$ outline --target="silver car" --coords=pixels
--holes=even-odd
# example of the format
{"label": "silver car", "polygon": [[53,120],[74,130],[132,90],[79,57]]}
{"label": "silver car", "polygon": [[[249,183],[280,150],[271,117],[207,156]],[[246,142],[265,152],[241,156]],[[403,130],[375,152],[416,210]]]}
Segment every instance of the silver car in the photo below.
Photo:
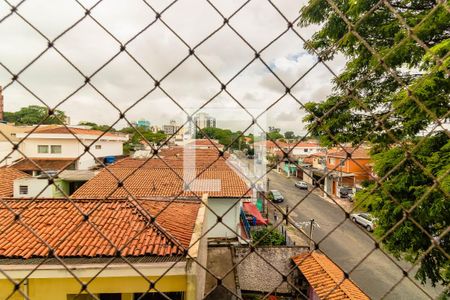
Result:
{"label": "silver car", "polygon": [[366,228],[366,230],[370,232],[373,231],[376,226],[376,221],[378,220],[368,213],[355,213],[350,215],[352,221],[361,225]]}
{"label": "silver car", "polygon": [[296,181],[295,183],[295,187],[299,188],[300,189],[308,189],[308,184],[304,181]]}

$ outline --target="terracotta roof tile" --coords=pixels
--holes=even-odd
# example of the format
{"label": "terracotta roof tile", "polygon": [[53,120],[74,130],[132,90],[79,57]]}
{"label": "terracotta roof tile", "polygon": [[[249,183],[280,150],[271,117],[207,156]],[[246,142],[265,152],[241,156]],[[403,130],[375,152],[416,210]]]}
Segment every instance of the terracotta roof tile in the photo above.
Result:
{"label": "terracotta roof tile", "polygon": [[320,157],[324,157],[328,154],[325,152],[317,152],[310,155],[311,156]]}
{"label": "terracotta roof tile", "polygon": [[288,144],[284,142],[280,141],[275,141],[275,142],[271,140],[264,140],[266,141],[262,141],[254,142],[254,146],[262,146],[268,149],[272,149],[273,148],[278,149],[282,148],[287,147]]}
{"label": "terracotta roof tile", "polygon": [[367,149],[360,147],[356,148],[356,149],[351,147],[347,147],[343,149],[341,148],[334,151],[331,151],[326,154],[330,157],[342,158],[346,158],[347,157],[347,153],[351,153],[352,160],[353,159],[370,159],[370,156],[367,150]]}
{"label": "terracotta roof tile", "polygon": [[30,177],[30,175],[16,169],[9,167],[2,167],[4,168],[0,168],[0,197],[12,197],[13,195],[13,184],[14,180],[27,177]]}
{"label": "terracotta roof tile", "polygon": [[312,164],[313,162],[313,158],[311,157],[306,157],[303,159],[303,163],[308,164]]}
{"label": "terracotta roof tile", "polygon": [[[316,142],[307,142],[301,141],[303,142],[296,142],[288,144],[287,143],[287,147],[292,148],[297,148],[295,147],[302,148],[316,148],[320,147],[320,144]],[[322,146],[321,148],[323,148]]]}
{"label": "terracotta roof tile", "polygon": [[362,291],[349,279],[344,279],[344,274],[342,270],[323,254],[316,252],[310,253],[303,253],[292,258],[294,262],[318,295],[320,299],[334,299],[338,300],[343,299],[353,299],[358,300],[362,299],[366,300],[371,299]]}
{"label": "terracotta roof tile", "polygon": [[[50,170],[60,170],[71,169],[76,162],[73,158],[24,158],[17,162],[10,167],[23,171],[40,171],[41,169],[45,171]],[[35,166],[36,163],[39,167]]]}
{"label": "terracotta roof tile", "polygon": [[103,133],[105,132],[98,130],[87,129],[74,127],[56,126],[46,126],[44,127],[40,127],[36,129],[33,133],[34,134],[65,134],[86,135],[94,135],[98,136],[103,134],[105,136],[118,136],[117,134],[110,132]]}
{"label": "terracotta roof tile", "polygon": [[[114,245],[121,250],[122,256],[164,256],[183,255],[183,249],[189,247],[200,203],[193,201],[175,201],[137,200],[139,205],[134,204],[130,201],[122,199],[103,201],[82,199],[69,201],[65,199],[42,199],[31,201],[27,199],[10,199],[3,201],[0,207],[0,239],[0,257],[21,258],[43,257],[48,255],[49,249],[44,243],[23,226],[22,222],[33,229],[38,236],[54,250],[55,254],[61,257],[103,257],[114,256],[116,252]],[[21,222],[14,222],[14,215],[10,210],[20,212]],[[75,205],[84,213],[89,213],[89,222],[84,221],[83,216]],[[155,222],[150,225],[150,215],[153,216],[160,212]]]}
{"label": "terracotta roof tile", "polygon": [[[167,197],[199,197],[204,193],[208,193],[209,197],[237,198],[250,196],[249,188],[242,178],[227,164],[225,158],[197,156],[194,168],[189,171],[199,179],[191,188],[192,191],[184,190],[184,175],[185,166],[182,157],[144,160],[127,158],[122,160],[102,171],[96,176],[81,187],[71,196],[74,198],[93,198],[102,199],[108,197],[116,198],[127,197],[129,193],[136,197],[156,197],[160,196]],[[118,180],[123,181],[123,186],[118,188]],[[203,181],[203,179],[209,179],[210,181]],[[217,180],[220,186],[216,186]]]}
{"label": "terracotta roof tile", "polygon": [[210,146],[214,147],[214,144],[217,147],[223,146],[221,144],[214,140],[204,139],[196,139],[188,143],[189,145],[204,146]]}

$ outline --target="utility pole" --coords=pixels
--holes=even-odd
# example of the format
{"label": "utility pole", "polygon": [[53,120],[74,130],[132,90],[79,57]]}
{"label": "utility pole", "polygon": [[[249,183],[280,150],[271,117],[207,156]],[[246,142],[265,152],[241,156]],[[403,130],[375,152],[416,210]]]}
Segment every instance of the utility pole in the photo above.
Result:
{"label": "utility pole", "polygon": [[305,231],[302,231],[306,236],[307,232],[306,234],[306,229],[309,225],[309,247],[311,251],[314,250],[313,231],[315,227],[320,228],[319,224],[313,219],[308,220],[310,221],[305,221],[296,223],[296,225],[300,227],[302,230],[304,229]]}
{"label": "utility pole", "polygon": [[290,207],[286,206],[286,216],[285,223],[287,227],[288,225],[288,217],[287,216],[289,212],[289,208]]}
{"label": "utility pole", "polygon": [[269,188],[270,180],[267,176],[267,181],[266,186],[267,186],[265,194],[263,201],[264,209],[263,209],[265,212],[267,217],[269,217],[269,212],[267,200],[267,196],[269,195],[270,190]]}

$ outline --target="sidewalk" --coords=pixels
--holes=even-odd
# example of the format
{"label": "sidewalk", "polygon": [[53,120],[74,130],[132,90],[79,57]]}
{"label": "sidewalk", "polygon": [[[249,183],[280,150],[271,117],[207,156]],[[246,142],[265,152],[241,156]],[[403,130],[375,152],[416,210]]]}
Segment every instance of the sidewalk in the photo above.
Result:
{"label": "sidewalk", "polygon": [[315,189],[312,193],[316,194],[317,195],[328,202],[339,205],[339,206],[347,212],[351,212],[353,208],[353,202],[351,202],[345,199],[343,199],[333,195],[327,196],[329,195],[324,195],[324,193],[323,191],[319,189]]}
{"label": "sidewalk", "polygon": [[[317,188],[315,189],[314,189],[312,193],[313,193],[330,203],[339,205],[339,206],[347,212],[351,212],[353,208],[353,203],[345,199],[343,199],[333,195],[329,195],[332,197],[330,197],[324,193],[321,189]],[[301,180],[297,178],[292,176],[289,177],[281,171],[281,172],[274,170],[274,172],[285,177],[285,178],[290,179],[293,183],[297,180]]]}

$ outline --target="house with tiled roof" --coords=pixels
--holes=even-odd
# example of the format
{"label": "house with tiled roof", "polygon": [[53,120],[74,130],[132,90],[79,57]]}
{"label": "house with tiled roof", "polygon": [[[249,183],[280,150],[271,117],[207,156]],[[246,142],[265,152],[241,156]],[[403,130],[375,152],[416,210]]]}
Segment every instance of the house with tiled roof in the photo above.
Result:
{"label": "house with tiled roof", "polygon": [[370,298],[350,279],[345,277],[343,271],[324,254],[317,252],[305,252],[291,258],[293,262],[299,271],[299,287],[303,293],[309,299],[314,300],[318,299],[353,300],[369,300]]}
{"label": "house with tiled roof", "polygon": [[[17,139],[24,139],[19,148],[24,154],[27,157],[17,162],[16,166],[23,171],[37,175],[41,170],[40,166],[47,168],[51,167],[58,171],[70,166],[75,169],[80,170],[86,170],[91,168],[97,164],[96,158],[101,161],[106,157],[111,156],[123,156],[123,143],[127,141],[128,137],[124,135],[114,133],[88,129],[84,127],[68,127],[60,125],[42,125],[38,127],[34,127],[26,132],[16,134]],[[88,146],[89,153],[86,152]]]}
{"label": "house with tiled roof", "polygon": [[332,179],[331,177],[329,187],[327,187],[329,193],[335,195],[339,196],[340,187],[345,187],[354,188],[361,185],[363,181],[372,179],[372,167],[371,160],[368,149],[362,145],[358,147],[349,147],[339,148],[329,151],[325,157],[327,170],[332,170]]}
{"label": "house with tiled roof", "polygon": [[[15,179],[13,183],[13,198],[66,198],[71,195],[86,182],[94,177],[99,171],[83,170],[71,170],[65,169],[65,170],[57,174],[52,173]],[[53,177],[51,182],[49,182],[49,178],[50,174]]]}
{"label": "house with tiled roof", "polygon": [[362,182],[373,178],[373,166],[369,152],[369,148],[364,145],[357,147],[338,147],[330,149],[326,151],[314,153],[310,157],[312,160],[311,168],[304,171],[303,179],[311,184],[318,184],[322,185],[324,190],[330,195],[340,196],[341,189],[347,190],[352,189],[354,190],[361,186]]}
{"label": "house with tiled roof", "polygon": [[209,199],[208,212],[208,238],[217,238],[236,239],[240,234],[240,213],[242,200],[250,198],[252,194],[250,188],[236,170],[229,165],[225,155],[221,154],[216,150],[198,149],[193,152],[184,152],[178,148],[160,152],[162,157],[155,157],[151,159],[142,159],[126,158],[106,168],[76,191],[71,197],[75,199],[91,198],[96,199],[111,199],[132,196],[141,198],[152,197],[173,197],[185,199],[197,200],[207,193]]}
{"label": "house with tiled roof", "polygon": [[294,142],[288,143],[284,143],[283,147],[283,151],[290,154],[290,156],[297,157],[305,157],[322,151],[326,150],[326,148],[322,146],[317,142],[305,141],[296,141]]}
{"label": "house with tiled roof", "polygon": [[204,138],[206,139],[195,139],[187,142],[186,146],[190,146],[196,149],[216,149],[223,150],[224,146],[219,143],[218,140],[212,139],[208,139]]}
{"label": "house with tiled roof", "polygon": [[30,178],[30,175],[10,167],[1,167],[0,170],[0,198],[7,197],[12,197],[13,195],[13,191],[14,181],[18,179]]}
{"label": "house with tiled roof", "polygon": [[[161,292],[171,299],[198,299],[203,296],[205,272],[201,267],[206,265],[206,250],[207,244],[204,237],[205,205],[197,201],[174,200],[173,198],[146,199],[117,198],[112,200],[84,199],[40,199],[32,201],[28,199],[13,199],[3,200],[4,205],[0,207],[0,261],[0,298],[24,299],[23,297],[31,299],[75,299],[79,293],[84,294],[79,299],[92,299],[88,294],[95,295],[97,299],[136,299],[145,293],[151,293],[150,299],[159,299],[155,293]],[[207,203],[207,196],[202,200]]]}

